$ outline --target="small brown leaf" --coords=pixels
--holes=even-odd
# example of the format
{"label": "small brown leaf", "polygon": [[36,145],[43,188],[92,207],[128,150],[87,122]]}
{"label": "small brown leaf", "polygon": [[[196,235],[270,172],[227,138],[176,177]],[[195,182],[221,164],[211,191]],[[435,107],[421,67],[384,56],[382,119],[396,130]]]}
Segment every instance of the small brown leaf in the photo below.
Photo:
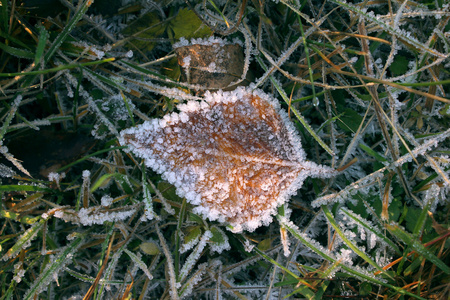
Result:
{"label": "small brown leaf", "polygon": [[244,60],[243,49],[239,44],[233,43],[228,43],[220,39],[211,37],[209,40],[198,40],[198,43],[192,41],[189,45],[178,47],[174,45],[177,55],[179,64],[182,68],[185,79],[188,83],[201,86],[205,89],[224,89],[229,87],[231,83],[238,81],[241,77],[243,72]]}
{"label": "small brown leaf", "polygon": [[129,146],[129,150],[145,160],[145,164],[161,174],[163,178],[175,186],[178,195],[185,198],[196,207],[194,211],[210,219],[229,222],[236,232],[244,230],[252,231],[259,226],[269,224],[278,207],[287,201],[291,195],[295,194],[307,176],[330,177],[336,174],[334,170],[305,160],[305,154],[301,147],[300,140],[285,111],[280,108],[277,101],[261,91],[240,87],[234,91],[228,92],[206,93],[205,100],[201,102],[191,101],[178,106],[180,113],[172,113],[159,120],[155,119],[137,127],[124,130],[121,134],[120,143]]}

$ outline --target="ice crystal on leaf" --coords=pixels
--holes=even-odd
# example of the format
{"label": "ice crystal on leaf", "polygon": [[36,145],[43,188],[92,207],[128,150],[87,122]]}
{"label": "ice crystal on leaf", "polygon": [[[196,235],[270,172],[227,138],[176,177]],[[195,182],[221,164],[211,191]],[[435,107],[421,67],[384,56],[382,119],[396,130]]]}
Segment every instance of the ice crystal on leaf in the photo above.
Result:
{"label": "ice crystal on leaf", "polygon": [[307,176],[330,177],[336,174],[332,169],[307,161],[298,136],[285,111],[281,109],[277,101],[261,91],[241,87],[231,92],[206,93],[203,102],[191,101],[178,106],[180,112],[167,115],[160,120],[154,119],[134,128],[130,128],[121,132],[120,143],[128,146],[134,154],[144,159],[146,165],[162,175],[164,179],[175,186],[179,196],[184,197],[196,207],[194,211],[211,220],[217,220],[230,223],[236,232],[244,230],[252,231],[259,226],[269,224],[278,207],[287,201],[301,186]]}

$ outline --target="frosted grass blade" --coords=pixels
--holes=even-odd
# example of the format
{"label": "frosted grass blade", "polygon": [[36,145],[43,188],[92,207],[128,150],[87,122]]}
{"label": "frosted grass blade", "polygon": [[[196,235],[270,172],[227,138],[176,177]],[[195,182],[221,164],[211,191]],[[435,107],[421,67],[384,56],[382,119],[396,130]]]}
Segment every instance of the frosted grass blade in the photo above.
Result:
{"label": "frosted grass blade", "polygon": [[388,238],[380,232],[376,230],[367,224],[364,219],[345,208],[341,208],[341,211],[345,213],[345,214],[356,222],[360,225],[368,230],[379,238],[381,239],[391,247],[393,248],[395,252],[399,255],[401,255],[401,252],[399,248]]}
{"label": "frosted grass blade", "polygon": [[57,273],[65,267],[70,262],[72,257],[81,245],[84,238],[84,235],[79,235],[67,246],[63,249],[53,262],[48,264],[46,268],[39,276],[34,282],[30,288],[27,292],[23,299],[26,300],[33,299],[38,294],[47,286]]}
{"label": "frosted grass blade", "polygon": [[326,205],[322,205],[322,210],[324,211],[325,215],[329,222],[333,227],[340,237],[345,243],[351,249],[368,263],[374,267],[379,271],[389,276],[377,263],[361,250],[347,238],[338,225],[336,221],[330,211]]}
{"label": "frosted grass blade", "polygon": [[429,250],[419,241],[408,233],[395,224],[393,225],[388,224],[387,228],[392,234],[404,242],[418,253],[430,261],[440,269],[447,274],[450,274],[450,267],[445,263],[437,257]]}
{"label": "frosted grass blade", "polygon": [[37,234],[42,228],[46,220],[42,218],[39,222],[34,224],[27,230],[22,235],[17,241],[5,254],[2,258],[2,260],[7,260],[11,258],[17,254],[20,251],[25,248],[28,242],[30,246],[31,245],[31,241],[35,238]]}
{"label": "frosted grass blade", "polygon": [[[291,110],[297,118],[305,128],[311,135],[322,147],[325,150],[332,156],[334,156],[335,155],[331,149],[328,146],[315,132],[300,113],[295,108],[291,106]],[[289,104],[289,98],[286,94],[285,92],[279,84],[273,77],[274,76],[270,76],[269,78],[279,93],[280,95],[287,104]],[[266,71],[267,71],[267,67],[262,60],[258,57],[256,57],[261,67]]]}
{"label": "frosted grass blade", "polygon": [[[301,233],[298,227],[291,222],[282,217],[277,216],[281,224],[286,227],[292,235],[298,239],[304,245],[310,249],[315,253],[320,256],[324,259],[329,261],[332,263],[336,263],[337,261],[335,258],[325,252],[320,245],[317,244],[312,240],[306,237],[305,234]],[[401,288],[394,286],[367,274],[363,273],[355,268],[342,264],[339,264],[341,268],[348,273],[360,278],[363,280],[379,285],[387,287],[403,295],[407,295],[414,298],[418,299],[425,300],[425,298],[419,296],[411,293]]]}

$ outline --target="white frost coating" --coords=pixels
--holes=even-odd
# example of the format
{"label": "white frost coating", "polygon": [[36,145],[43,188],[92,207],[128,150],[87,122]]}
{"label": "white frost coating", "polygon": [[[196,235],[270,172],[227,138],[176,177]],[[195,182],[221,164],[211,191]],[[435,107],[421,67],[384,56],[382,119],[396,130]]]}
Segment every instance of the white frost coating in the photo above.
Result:
{"label": "white frost coating", "polygon": [[182,47],[193,45],[207,45],[205,46],[217,45],[220,47],[231,44],[238,44],[242,46],[242,42],[240,40],[236,39],[230,42],[221,38],[212,36],[208,37],[210,38],[205,39],[199,38],[195,39],[191,39],[190,41],[186,40],[183,36],[180,40],[172,45],[173,49],[176,49]]}
{"label": "white frost coating", "polygon": [[337,173],[330,168],[307,161],[298,135],[287,114],[275,99],[258,89],[240,87],[235,90],[227,92],[219,91],[215,93],[206,92],[203,101],[191,101],[178,106],[180,113],[169,114],[160,120],[148,121],[139,126],[122,131],[119,140],[122,145],[128,145],[131,152],[143,159],[146,165],[158,173],[162,174],[162,178],[175,186],[180,197],[184,197],[195,206],[194,211],[208,219],[231,223],[234,232],[245,230],[252,231],[261,226],[270,224],[278,206],[286,202],[301,187],[304,180],[310,176],[325,178],[333,176]]}
{"label": "white frost coating", "polygon": [[89,178],[90,174],[90,171],[89,170],[85,170],[82,172],[82,176],[84,180],[85,179]]}
{"label": "white frost coating", "polygon": [[[95,209],[89,208],[81,208],[78,214],[79,220],[82,225],[87,226],[98,224],[102,224],[105,222],[112,222],[117,221],[124,220],[128,218],[135,213],[134,209],[129,211],[119,212],[107,212],[99,213],[101,212],[94,213]],[[90,214],[93,213],[95,214]]]}
{"label": "white frost coating", "polygon": [[103,210],[101,206],[94,206],[96,207],[82,208],[77,212],[73,210],[69,209],[62,210],[55,212],[54,217],[62,219],[67,222],[69,221],[73,223],[80,223],[85,226],[90,226],[96,224],[102,224],[105,222],[112,222],[124,220],[128,218],[134,214],[136,210],[135,206],[123,207],[124,211],[111,212]]}
{"label": "white frost coating", "polygon": [[212,235],[211,231],[207,230],[203,235],[200,240],[200,241],[196,247],[190,255],[189,255],[180,271],[179,275],[180,281],[184,281],[183,280],[192,270],[195,264],[198,260],[203,250],[207,244],[207,241],[212,238],[213,234]]}
{"label": "white frost coating", "polygon": [[14,270],[15,276],[13,277],[13,281],[17,281],[15,282],[19,283],[21,282],[23,277],[25,273],[25,270],[23,268],[23,263],[19,261],[19,262],[14,265]]}
{"label": "white frost coating", "polygon": [[113,198],[109,195],[103,195],[101,199],[101,205],[105,207],[107,207],[111,205],[113,201]]}
{"label": "white frost coating", "polygon": [[376,183],[378,178],[382,178],[385,171],[388,170],[393,170],[397,167],[401,166],[406,163],[411,161],[418,156],[427,154],[428,152],[450,136],[450,129],[446,130],[446,131],[427,140],[421,145],[411,151],[412,155],[408,153],[400,157],[399,159],[385,167],[384,167],[349,185],[339,192],[323,196],[318,198],[310,204],[314,207],[318,207],[332,203],[342,203],[351,198],[349,196],[356,193],[358,189],[363,187],[367,188],[368,185]]}
{"label": "white frost coating", "polygon": [[14,176],[15,174],[15,173],[12,169],[8,167],[3,164],[0,164],[0,177],[5,177],[5,178]]}
{"label": "white frost coating", "polygon": [[134,54],[132,50],[129,50],[129,51],[125,53],[125,57],[130,58],[132,58]]}
{"label": "white frost coating", "polygon": [[49,181],[53,181],[57,183],[59,183],[61,179],[65,178],[65,173],[61,173],[60,175],[60,173],[50,172],[48,175],[48,177]]}
{"label": "white frost coating", "polygon": [[210,245],[211,253],[216,252],[219,254],[223,252],[224,251],[231,249],[231,247],[229,243],[229,240],[225,233],[216,226],[213,226],[213,227],[217,232],[221,234],[223,241],[224,242],[220,243],[210,242]]}

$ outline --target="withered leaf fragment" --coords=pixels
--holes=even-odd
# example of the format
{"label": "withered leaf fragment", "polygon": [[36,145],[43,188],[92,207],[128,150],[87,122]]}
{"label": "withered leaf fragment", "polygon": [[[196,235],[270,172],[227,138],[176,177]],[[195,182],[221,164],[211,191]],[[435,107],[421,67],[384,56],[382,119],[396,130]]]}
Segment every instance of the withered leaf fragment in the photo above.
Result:
{"label": "withered leaf fragment", "polygon": [[245,230],[252,231],[260,226],[269,224],[272,220],[272,215],[276,213],[276,208],[286,202],[301,186],[307,176],[324,177],[332,177],[336,172],[330,168],[307,161],[298,136],[285,111],[281,109],[277,101],[262,91],[240,87],[233,91],[227,92],[206,93],[202,102],[190,101],[177,107],[180,112],[167,115],[160,119],[154,119],[134,128],[130,128],[121,132],[120,143],[129,146],[129,150],[139,157],[143,158],[146,165],[161,174],[163,178],[176,187],[178,196],[184,197],[195,206],[194,212],[198,213],[209,219],[230,223],[236,233]]}

